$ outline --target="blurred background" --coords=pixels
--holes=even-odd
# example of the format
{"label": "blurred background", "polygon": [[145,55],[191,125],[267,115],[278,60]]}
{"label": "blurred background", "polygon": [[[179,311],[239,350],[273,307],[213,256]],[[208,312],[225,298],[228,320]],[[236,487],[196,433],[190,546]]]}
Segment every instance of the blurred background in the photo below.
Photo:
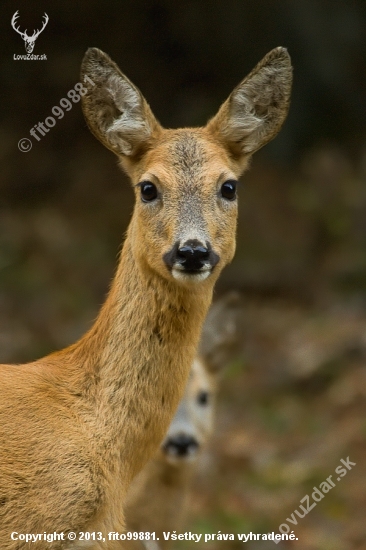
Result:
{"label": "blurred background", "polygon": [[[78,81],[81,58],[89,45],[105,50],[142,91],[160,122],[167,127],[204,125],[237,84],[272,47],[287,46],[294,65],[294,88],[289,116],[278,137],[255,156],[250,170],[241,180],[237,254],[233,263],[226,269],[217,288],[216,297],[231,288],[241,292],[240,341],[222,384],[217,430],[201,474],[197,478],[191,504],[192,517],[187,526],[193,532],[274,532],[300,506],[300,499],[314,490],[346,457],[357,464],[308,515],[293,526],[298,541],[276,547],[306,550],[366,550],[366,422],[365,418],[366,378],[366,2],[362,0],[255,0],[176,0],[83,0],[78,2],[2,0],[0,8],[1,41],[0,212],[0,362],[28,361],[73,342],[90,326],[105,296],[133,206],[132,192],[114,157],[88,131],[78,102],[39,142],[29,135],[30,128],[52,115],[51,111]],[[9,24],[18,9],[20,30],[40,29],[44,11],[50,16],[48,24],[35,43],[34,54],[46,54],[47,61],[15,61],[13,56],[25,54],[24,42]],[[214,542],[204,545],[209,550],[241,547],[242,543]],[[31,138],[33,148],[25,154],[17,145],[21,138]],[[246,546],[258,550],[274,547],[273,543],[251,542]],[[183,541],[177,548],[191,548]]]}

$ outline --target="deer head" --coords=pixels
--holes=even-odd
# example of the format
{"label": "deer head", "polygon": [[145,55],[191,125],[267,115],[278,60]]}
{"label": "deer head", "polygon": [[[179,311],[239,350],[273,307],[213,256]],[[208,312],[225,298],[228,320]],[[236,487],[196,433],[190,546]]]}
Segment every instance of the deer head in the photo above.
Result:
{"label": "deer head", "polygon": [[27,53],[32,53],[34,48],[35,42],[39,35],[44,29],[48,23],[49,19],[48,15],[44,12],[44,20],[42,28],[39,30],[34,30],[32,35],[30,38],[27,34],[27,28],[23,33],[15,26],[17,18],[19,17],[19,11],[16,11],[12,19],[11,24],[14,30],[20,34],[25,43],[25,48]]}
{"label": "deer head", "polygon": [[86,53],[82,64],[81,81],[88,77],[95,84],[82,98],[83,111],[90,129],[99,140],[119,157],[122,166],[131,178],[136,195],[136,206],[131,223],[131,252],[145,274],[159,273],[163,280],[192,289],[192,285],[207,281],[206,289],[214,283],[222,268],[230,262],[234,255],[237,212],[236,187],[238,178],[248,165],[252,154],[275,136],[285,120],[289,104],[292,76],[291,62],[286,50],[282,48],[273,49],[234,90],[215,116],[204,128],[164,129],[158,122],[141,93],[106,54],[96,48],[91,48]]}

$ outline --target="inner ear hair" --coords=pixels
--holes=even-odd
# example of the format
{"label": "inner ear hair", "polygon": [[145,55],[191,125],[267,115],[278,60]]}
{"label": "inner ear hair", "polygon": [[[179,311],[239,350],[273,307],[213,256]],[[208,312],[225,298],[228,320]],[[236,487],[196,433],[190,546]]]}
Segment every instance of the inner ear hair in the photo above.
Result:
{"label": "inner ear hair", "polygon": [[108,148],[120,156],[130,156],[137,155],[142,149],[147,147],[153,135],[160,127],[139,89],[125,76],[107,54],[96,48],[89,48],[85,54],[81,68],[81,80],[87,84],[87,92],[82,98],[82,106],[85,118],[93,134]]}
{"label": "inner ear hair", "polygon": [[288,111],[292,84],[292,69],[290,57],[285,48],[280,47],[271,51],[263,58],[246,78],[235,88],[229,97],[224,103],[217,114],[208,124],[208,129],[224,142],[235,156],[250,155],[274,138],[279,131],[286,117]]}

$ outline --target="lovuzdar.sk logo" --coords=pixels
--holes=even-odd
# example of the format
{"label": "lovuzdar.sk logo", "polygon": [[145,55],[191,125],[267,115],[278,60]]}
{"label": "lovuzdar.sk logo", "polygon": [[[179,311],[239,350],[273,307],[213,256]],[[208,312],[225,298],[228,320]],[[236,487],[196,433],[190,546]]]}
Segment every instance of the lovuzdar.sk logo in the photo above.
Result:
{"label": "lovuzdar.sk logo", "polygon": [[17,20],[19,16],[19,9],[14,14],[11,21],[11,25],[14,30],[21,36],[24,41],[26,53],[28,54],[24,55],[18,55],[14,54],[14,60],[46,60],[47,58],[45,54],[37,55],[33,54],[33,50],[35,45],[35,42],[48,23],[49,19],[48,15],[45,12],[43,16],[43,21],[42,28],[38,30],[34,30],[32,35],[28,36],[26,28],[24,32],[21,31],[19,26],[17,26]]}

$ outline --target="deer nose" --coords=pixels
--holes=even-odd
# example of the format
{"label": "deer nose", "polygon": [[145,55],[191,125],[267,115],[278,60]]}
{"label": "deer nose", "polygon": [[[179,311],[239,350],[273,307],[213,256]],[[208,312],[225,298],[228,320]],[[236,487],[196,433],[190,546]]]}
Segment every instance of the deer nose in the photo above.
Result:
{"label": "deer nose", "polygon": [[164,451],[168,454],[181,457],[187,456],[198,450],[199,445],[197,441],[194,437],[183,434],[179,434],[168,438],[163,447]]}
{"label": "deer nose", "polygon": [[210,270],[219,262],[219,257],[212,249],[210,243],[203,243],[195,239],[191,239],[182,243],[177,241],[170,251],[163,256],[163,260],[169,269],[177,269],[189,273],[195,273],[203,269]]}
{"label": "deer nose", "polygon": [[198,241],[192,240],[183,244],[177,251],[177,257],[179,262],[185,269],[190,270],[196,270],[200,268],[209,257],[210,252],[209,252],[208,248]]}

